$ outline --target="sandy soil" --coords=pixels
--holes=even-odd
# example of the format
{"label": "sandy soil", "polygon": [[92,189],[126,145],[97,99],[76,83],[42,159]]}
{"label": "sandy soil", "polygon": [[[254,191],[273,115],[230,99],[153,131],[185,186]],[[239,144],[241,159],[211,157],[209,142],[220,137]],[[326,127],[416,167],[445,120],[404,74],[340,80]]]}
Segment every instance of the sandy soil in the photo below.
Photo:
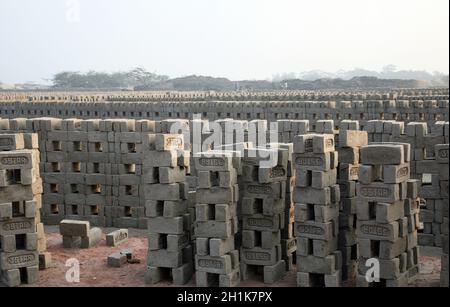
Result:
{"label": "sandy soil", "polygon": [[[46,228],[48,250],[52,255],[52,264],[50,268],[40,272],[40,280],[38,284],[33,286],[46,287],[46,286],[57,287],[108,287],[112,286],[119,287],[140,287],[149,286],[144,283],[144,276],[146,269],[147,240],[145,236],[145,230],[130,230],[130,239],[117,247],[106,247],[105,237],[97,247],[89,249],[66,249],[62,248],[62,238],[58,233],[58,227],[52,226]],[[421,273],[414,285],[420,287],[439,286],[440,270],[440,249],[427,247],[421,248],[421,260],[422,264]],[[109,255],[114,252],[119,251],[126,248],[133,248],[136,257],[141,262],[137,264],[126,264],[120,268],[112,268],[107,266],[106,260]],[[71,258],[77,258],[80,264],[80,283],[68,283],[65,277],[68,267],[65,266],[66,261]],[[276,287],[296,287],[295,271],[290,271],[284,279],[271,286]],[[266,286],[263,282],[253,280],[241,282],[242,287],[262,287]],[[158,287],[165,286],[171,286],[168,282],[157,284]],[[195,286],[194,280],[191,280],[186,286]],[[104,234],[110,231],[114,229],[104,229]]]}

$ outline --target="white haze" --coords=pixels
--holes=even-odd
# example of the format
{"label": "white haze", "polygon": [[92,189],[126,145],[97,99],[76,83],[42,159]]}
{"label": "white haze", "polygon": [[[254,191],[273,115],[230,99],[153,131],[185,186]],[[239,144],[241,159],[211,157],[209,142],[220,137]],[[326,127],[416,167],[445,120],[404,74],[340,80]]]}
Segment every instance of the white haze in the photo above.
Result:
{"label": "white haze", "polygon": [[59,71],[119,71],[141,66],[151,71],[174,77],[193,74],[226,77],[233,80],[246,79],[269,79],[276,73],[294,72],[297,76],[301,72],[317,70],[331,72],[361,68],[373,71],[381,71],[385,65],[394,64],[403,70],[438,71],[448,74],[449,58],[449,0],[443,0],[277,0],[13,0],[0,0],[0,82],[11,83],[31,81],[43,83]]}

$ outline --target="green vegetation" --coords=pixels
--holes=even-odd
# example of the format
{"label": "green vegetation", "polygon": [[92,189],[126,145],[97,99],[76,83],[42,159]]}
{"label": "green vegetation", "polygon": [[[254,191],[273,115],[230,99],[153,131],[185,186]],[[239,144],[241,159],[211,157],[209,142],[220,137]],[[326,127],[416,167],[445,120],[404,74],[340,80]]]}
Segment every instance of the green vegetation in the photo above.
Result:
{"label": "green vegetation", "polygon": [[63,89],[98,89],[121,88],[148,87],[156,83],[167,80],[167,76],[157,74],[149,72],[142,68],[136,68],[129,71],[123,72],[106,73],[91,71],[86,73],[72,72],[62,72],[55,75],[52,80],[54,88]]}

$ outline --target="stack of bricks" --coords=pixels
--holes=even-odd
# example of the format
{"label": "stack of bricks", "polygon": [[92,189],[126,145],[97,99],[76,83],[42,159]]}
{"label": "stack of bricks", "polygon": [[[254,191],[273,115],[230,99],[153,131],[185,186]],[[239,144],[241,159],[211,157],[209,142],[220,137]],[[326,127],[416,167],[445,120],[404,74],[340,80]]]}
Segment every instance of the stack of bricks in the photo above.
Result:
{"label": "stack of bricks", "polygon": [[[89,221],[92,225],[101,226],[113,226],[114,217],[113,212],[113,192],[118,189],[113,187],[116,180],[117,169],[115,167],[115,147],[111,145],[113,136],[113,125],[111,121],[89,120],[83,121],[75,120],[67,123],[68,135],[75,134],[82,136],[86,135],[85,140],[87,148],[87,155],[86,172],[84,182],[73,183],[70,174],[66,174],[65,195],[65,219],[78,219]],[[82,131],[73,131],[77,129]]]}
{"label": "stack of bricks", "polygon": [[[143,165],[143,160],[146,154],[143,150],[144,145],[143,140],[150,133],[155,131],[155,122],[146,120],[141,120],[137,121],[124,119],[122,120],[104,121],[106,125],[105,129],[114,133],[108,133],[108,141],[114,143],[110,145],[110,152],[115,153],[110,155],[113,171],[116,175],[112,177],[112,206],[113,226],[121,228],[146,228],[147,224],[145,216],[144,195],[140,185]],[[113,158],[115,163],[112,163]]]}
{"label": "stack of bricks", "polygon": [[442,246],[441,240],[442,208],[442,203],[439,182],[439,168],[434,155],[434,146],[431,147],[427,146],[427,140],[432,140],[438,144],[443,143],[443,135],[435,138],[428,134],[428,128],[426,123],[416,122],[411,122],[406,125],[405,134],[402,138],[407,140],[408,143],[412,144],[411,167],[412,176],[416,178],[421,179],[422,183],[421,196],[425,201],[421,204],[420,219],[422,228],[419,230],[418,239],[419,245],[424,246]]}
{"label": "stack of bricks", "polygon": [[316,133],[321,134],[335,134],[338,132],[335,130],[334,121],[329,119],[328,119],[326,120],[317,120],[313,126],[313,129]]}
{"label": "stack of bricks", "polygon": [[[86,220],[97,226],[135,227],[146,228],[146,223],[144,213],[143,195],[140,191],[140,178],[142,166],[141,148],[142,144],[142,135],[155,130],[155,122],[147,120],[101,120],[95,119],[89,120],[45,118],[38,118],[26,121],[26,130],[38,132],[42,162],[41,167],[44,184],[44,191],[43,218],[46,223],[55,225],[64,219]],[[21,121],[17,121],[16,126],[22,126]]]}
{"label": "stack of bricks", "polygon": [[86,219],[99,226],[107,226],[104,215],[106,199],[105,194],[112,188],[105,185],[105,178],[111,177],[112,171],[109,163],[107,133],[99,131],[99,120],[92,120],[88,121],[75,119],[37,118],[27,122],[29,130],[39,132],[40,148],[41,152],[44,187],[43,219],[46,224],[54,225],[58,224],[65,218],[77,220]]}
{"label": "stack of bricks", "polygon": [[[94,225],[100,226],[112,226],[107,224],[105,212],[107,201],[107,195],[110,195],[112,190],[112,182],[107,182],[107,178],[111,178],[112,172],[111,164],[109,159],[110,153],[114,150],[107,147],[107,132],[100,132],[100,121],[96,120],[84,121],[76,119],[68,119],[62,121],[62,129],[66,137],[66,143],[53,142],[51,138],[48,142],[48,146],[60,145],[63,152],[57,153],[64,164],[62,171],[65,177],[64,190],[60,193],[58,183],[54,181],[50,184],[46,183],[45,186],[50,188],[50,193],[58,193],[63,195],[62,200],[60,196],[50,204],[64,204],[58,217],[66,219],[83,220],[88,221]],[[68,243],[72,240],[66,238],[67,246],[73,245],[77,247],[78,238],[72,244]],[[83,246],[89,246],[86,233],[85,239],[83,239]],[[50,156],[47,152],[47,160]],[[56,180],[52,176],[48,176]],[[49,214],[54,213],[50,211]]]}
{"label": "stack of bricks", "polygon": [[186,119],[168,119],[155,122],[155,132],[161,134],[182,134],[184,142],[184,150],[190,150],[192,142],[191,137],[191,132],[190,134],[191,128],[190,121]]}
{"label": "stack of bricks", "polygon": [[[388,287],[407,286],[409,281],[413,281],[418,274],[419,266],[419,251],[417,237],[417,230],[419,226],[419,218],[420,202],[418,197],[420,184],[417,180],[410,179],[410,145],[403,143],[376,143],[366,146],[362,146],[360,151],[361,164],[359,170],[359,182],[357,186],[357,232],[360,255],[357,282],[357,286],[375,286]],[[367,271],[372,265],[366,261],[373,258],[379,262],[379,276],[374,276]],[[366,275],[380,279],[376,280],[368,279]]]}
{"label": "stack of bricks", "polygon": [[448,170],[439,167],[435,160],[435,145],[448,143],[448,122],[437,122],[432,125],[422,122],[414,122],[408,123],[405,128],[402,122],[395,122],[392,127],[391,141],[411,144],[411,178],[418,179],[422,181],[421,197],[425,200],[421,203],[422,209],[420,215],[421,222],[423,222],[423,226],[419,233],[419,245],[435,246],[442,247],[441,233],[443,202],[440,193],[439,178],[448,176]]}
{"label": "stack of bricks", "polygon": [[101,241],[103,234],[101,229],[96,227],[92,228],[90,226],[90,221],[68,220],[63,220],[60,224],[60,233],[63,237],[63,248],[82,248],[87,249],[95,246]]}
{"label": "stack of bricks", "polygon": [[413,122],[407,123],[389,120],[372,120],[367,123],[365,128],[369,133],[369,142],[381,142],[390,142],[388,141],[406,143],[411,144],[411,178],[421,180],[423,184],[420,197],[424,199],[421,203],[420,219],[423,226],[419,231],[419,245],[441,247],[443,243],[442,241],[441,230],[443,221],[442,216],[444,209],[443,205],[445,202],[440,194],[440,178],[444,178],[448,177],[448,170],[444,168],[439,167],[435,160],[435,146],[438,144],[448,144],[449,136],[449,122],[437,121],[432,123],[420,122]]}
{"label": "stack of bricks", "polygon": [[[422,179],[423,174],[416,171],[419,170],[425,166],[422,163],[426,164],[430,162],[424,162],[428,157],[432,157],[434,149],[427,152],[426,147],[426,143],[429,143],[430,137],[428,134],[428,127],[426,123],[412,122],[405,126],[404,123],[396,123],[399,129],[394,128],[391,136],[390,141],[396,142],[409,143],[411,146],[410,167],[411,165],[411,178],[418,179]],[[443,143],[443,141],[435,140],[439,143]]]}
{"label": "stack of bricks", "polygon": [[[256,119],[252,120],[247,123],[246,128],[244,139],[245,142],[250,142],[252,143],[254,147],[262,146],[266,145],[267,141],[267,140],[270,136],[270,134],[268,134],[268,123],[266,120]],[[239,142],[239,140],[236,141]]]}
{"label": "stack of bricks", "polygon": [[291,143],[295,136],[308,133],[309,129],[309,120],[278,120],[278,138],[279,142],[286,143]]}
{"label": "stack of bricks", "polygon": [[[133,147],[139,147],[139,142],[128,143],[126,138],[114,134],[160,131],[180,130],[186,135],[193,130],[189,126],[194,121],[182,120],[163,120],[159,122],[144,120],[125,120],[121,119],[107,120],[92,119],[88,120],[47,118],[32,119],[18,118],[0,121],[0,129],[5,132],[18,131],[35,132],[39,134],[41,159],[41,174],[44,184],[44,221],[49,224],[57,224],[64,218],[90,220],[93,225],[106,225],[142,227],[144,223],[142,215],[143,202],[141,196],[137,206],[136,201],[139,187],[134,185],[130,188],[130,183],[136,182],[136,174],[121,174],[119,170],[132,172],[133,163],[122,163],[122,160],[129,162],[133,159],[137,162]],[[411,178],[422,179],[422,174],[437,175],[439,170],[434,168],[434,145],[448,143],[448,122],[437,121],[433,123],[413,122],[405,126],[405,122],[397,122],[393,120],[361,120],[360,124],[369,134],[369,141],[392,141],[411,143]],[[441,246],[441,235],[439,231],[442,222],[436,218],[441,209],[437,186],[438,178],[426,179],[430,185],[424,188],[424,196],[428,201],[422,214],[424,219],[424,230],[419,237],[421,244]],[[323,115],[309,116],[307,120],[286,119],[278,121],[279,130],[278,137],[282,140],[290,138],[298,131],[305,131],[312,127],[318,132],[333,132],[333,124],[342,120],[327,120],[315,119],[332,113],[323,108]],[[250,122],[226,119],[217,121],[221,126],[232,121],[234,127],[242,127],[246,132],[246,138],[254,138],[259,128],[267,130],[267,120],[254,120]],[[231,136],[233,142],[237,141],[235,135],[222,131],[222,136]],[[135,163],[134,168],[139,171],[140,163]],[[139,128],[148,125],[147,130]],[[416,108],[421,112],[426,109]],[[189,137],[192,143],[193,134]],[[261,125],[254,130],[256,124]],[[191,147],[185,144],[185,149]]]}
{"label": "stack of bricks", "polygon": [[112,119],[101,120],[95,119],[83,120],[77,119],[37,118],[28,120],[23,118],[9,120],[2,130],[25,131],[36,131],[39,135],[39,148],[41,155],[41,170],[44,183],[43,220],[48,224],[56,225],[65,218],[69,219],[86,220],[97,226],[108,226],[142,228],[146,228],[146,220],[144,214],[143,194],[140,188],[140,178],[142,166],[142,138],[146,133],[153,132],[157,129],[161,131],[168,131],[174,129],[179,129],[189,134],[189,127],[187,121],[170,120],[158,122],[146,120]]}
{"label": "stack of bricks", "polygon": [[198,178],[195,231],[196,243],[196,254],[195,258],[196,274],[196,284],[200,287],[218,286],[223,287],[233,287],[239,284],[241,277],[239,261],[239,253],[235,246],[235,235],[238,231],[237,206],[239,191],[237,180],[238,171],[233,162],[233,152],[221,151],[212,151],[195,154],[195,166]]}
{"label": "stack of bricks", "polygon": [[337,287],[341,284],[342,255],[338,248],[338,227],[340,192],[339,185],[336,184],[337,178],[338,154],[335,150],[334,134],[308,134],[297,136],[294,141],[294,157],[296,172],[296,186],[294,194],[295,208],[295,235],[297,239],[297,285],[303,287],[314,287],[318,286]]}
{"label": "stack of bricks", "polygon": [[[44,185],[42,216],[44,223],[56,225],[65,217],[65,193],[69,194],[74,186],[80,185],[84,187],[84,177],[74,173],[73,176],[67,176],[66,167],[71,169],[72,165],[67,162],[67,131],[63,131],[62,120],[53,118],[41,118],[26,122],[28,130],[36,131],[39,135],[39,147],[41,151],[41,168]],[[85,198],[77,194],[74,199],[81,199],[80,202],[73,202],[82,213]],[[66,178],[69,178],[67,186],[66,183]]]}
{"label": "stack of bricks", "polygon": [[364,127],[364,130],[367,131],[369,143],[376,142],[391,142],[391,135],[397,136],[403,133],[404,126],[404,122],[397,122],[394,120],[369,120]]}
{"label": "stack of bricks", "polygon": [[191,279],[193,272],[193,250],[190,237],[191,217],[187,212],[188,187],[185,181],[186,173],[189,166],[189,152],[184,151],[183,135],[157,134],[148,134],[143,139],[143,166],[142,185],[145,197],[145,211],[148,221],[148,248],[147,271],[145,277],[146,283],[154,284],[166,279],[177,285],[185,284]]}
{"label": "stack of bricks", "polygon": [[39,174],[39,157],[37,134],[5,134],[0,136],[0,258],[0,281],[7,286],[13,287],[22,284],[33,284],[37,282],[39,277],[39,254],[45,251],[45,239],[43,225],[40,221],[40,216],[42,185],[42,181]]}
{"label": "stack of bricks", "polygon": [[[244,150],[253,148],[253,142],[240,142],[242,143],[225,144],[221,146],[215,146],[213,151],[226,152],[232,154],[233,160],[233,166],[237,172],[237,182],[239,189],[243,189],[242,180],[242,175],[243,171],[242,162],[242,158],[244,154]],[[242,225],[243,221],[242,214],[242,200],[243,199],[239,198],[237,204],[237,211],[238,227],[239,231],[235,235],[235,249],[240,250],[242,243]]]}
{"label": "stack of bricks", "polygon": [[243,160],[242,187],[240,191],[242,221],[242,243],[240,251],[241,259],[241,272],[244,280],[253,276],[263,276],[264,283],[271,284],[282,278],[285,274],[286,266],[285,262],[282,258],[281,243],[281,231],[285,226],[285,205],[288,155],[288,150],[279,148],[265,149],[257,148],[245,150]]}
{"label": "stack of bricks", "polygon": [[[210,124],[208,134],[211,133],[216,134],[219,127],[216,125],[220,125],[221,136],[219,142],[220,140],[220,145],[227,145],[232,144],[241,143],[247,140],[246,137],[252,132],[249,129],[249,124],[246,120],[236,120],[228,118],[228,119],[217,120]],[[266,127],[266,121],[260,121],[264,128]],[[261,127],[256,124],[250,125],[250,126],[251,127]],[[213,147],[217,147],[215,143]],[[254,120],[256,122],[259,120]]]}
{"label": "stack of bricks", "polygon": [[[67,96],[61,99],[53,94],[32,94],[28,97],[11,98],[1,103],[0,116],[8,118],[46,116],[57,116],[63,118],[77,117],[82,118],[149,118],[159,119],[174,118],[190,118],[195,114],[201,113],[203,117],[213,120],[226,118],[245,119],[267,119],[273,121],[284,119],[306,119],[311,120],[314,126],[316,120],[327,119],[339,120],[344,119],[359,119],[363,125],[366,120],[401,120],[406,122],[419,121],[430,123],[440,120],[449,120],[449,114],[448,90],[438,93],[434,88],[432,93],[419,94],[402,92],[351,93],[332,91],[323,92],[291,91],[249,93],[235,92],[204,92],[148,93],[138,96],[119,93],[89,97],[82,95]],[[2,94],[0,99],[5,98]]]}
{"label": "stack of bricks", "polygon": [[284,226],[281,230],[281,244],[282,258],[285,262],[286,266],[286,271],[292,271],[296,261],[296,239],[294,236],[294,200],[295,174],[295,168],[292,160],[293,148],[293,143],[270,143],[267,148],[280,148],[288,151],[288,161],[287,165],[285,197],[284,218]]}
{"label": "stack of bricks", "polygon": [[[448,136],[446,141],[445,132],[445,123],[437,123],[429,129],[425,123],[412,122],[406,125],[406,134],[402,137],[409,143],[413,144],[412,165],[412,170],[414,178],[420,179],[422,182],[421,196],[425,201],[422,205],[422,209],[420,213],[420,219],[423,223],[423,227],[419,234],[419,244],[423,246],[433,246],[442,247],[442,243],[441,230],[443,222],[442,216],[445,202],[441,194],[440,179],[446,177],[448,180],[448,169],[440,167],[439,163],[437,163],[437,158],[435,150],[435,145],[448,143]],[[448,134],[448,123],[446,129]]]}
{"label": "stack of bricks", "polygon": [[337,145],[339,167],[338,176],[338,181],[341,196],[339,210],[339,224],[338,247],[342,254],[342,281],[355,279],[357,270],[358,250],[356,232],[356,184],[358,180],[359,166],[360,147],[368,144],[368,136],[366,131],[359,131],[359,121],[342,121],[340,125],[340,130]]}
{"label": "stack of bricks", "polygon": [[444,170],[440,179],[440,189],[441,193],[443,210],[442,211],[442,222],[441,226],[442,242],[442,248],[443,254],[441,258],[441,287],[449,287],[449,221],[449,178],[448,174],[449,170],[449,144],[439,144],[435,146],[435,151],[436,161],[440,168]]}

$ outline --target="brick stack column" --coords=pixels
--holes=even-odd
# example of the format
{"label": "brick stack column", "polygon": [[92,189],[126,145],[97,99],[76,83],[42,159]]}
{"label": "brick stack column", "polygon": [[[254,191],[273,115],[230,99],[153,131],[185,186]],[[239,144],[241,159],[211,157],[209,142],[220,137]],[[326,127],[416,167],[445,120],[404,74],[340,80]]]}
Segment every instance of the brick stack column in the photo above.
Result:
{"label": "brick stack column", "polygon": [[[241,266],[242,276],[245,281],[252,275],[262,275],[265,283],[271,284],[282,278],[285,274],[286,264],[282,259],[281,244],[281,231],[285,225],[285,205],[288,151],[281,149],[249,149],[245,151],[243,162],[242,185],[241,191],[242,215],[243,221],[241,255]],[[270,156],[272,164],[264,165],[269,160]]]}
{"label": "brick stack column", "polygon": [[194,157],[198,181],[195,230],[196,242],[196,254],[195,258],[196,268],[196,282],[198,287],[207,287],[211,286],[228,287],[237,286],[241,280],[239,261],[239,252],[235,248],[235,235],[238,231],[237,204],[239,193],[239,188],[237,184],[237,170],[233,162],[233,154],[226,151],[210,151],[212,152],[199,153]]}
{"label": "brick stack column", "polygon": [[145,198],[145,212],[148,219],[148,266],[145,278],[146,283],[152,284],[157,283],[166,278],[177,285],[185,284],[191,279],[193,272],[193,250],[190,239],[190,216],[187,212],[187,201],[188,187],[185,181],[185,175],[189,166],[189,153],[183,150],[184,143],[182,135],[157,134],[149,134],[143,138],[143,169],[142,182]]}
{"label": "brick stack column", "polygon": [[[77,208],[79,206],[74,206],[78,201],[78,199],[84,201],[84,210],[78,210],[78,214],[83,216],[88,215],[85,219],[91,221],[94,225],[112,227],[114,218],[113,212],[116,213],[113,209],[113,187],[116,171],[114,167],[115,163],[115,155],[111,154],[115,149],[109,146],[108,135],[113,132],[108,129],[113,127],[107,124],[111,121],[95,120],[88,120],[80,122],[81,127],[87,127],[83,130],[87,131],[87,144],[88,158],[86,179],[86,183],[90,182],[90,185],[74,185],[66,184],[66,193],[65,197],[66,207],[66,218],[73,218],[70,214],[71,207]],[[79,197],[80,194],[86,194],[87,191],[95,195],[96,191],[98,196],[97,198],[99,206],[97,211],[94,201],[96,196],[91,196],[87,201],[87,195],[83,195],[83,198]]]}
{"label": "brick stack column", "polygon": [[[425,200],[422,204],[420,215],[420,220],[422,226],[418,235],[419,246],[441,246],[441,241],[440,232],[442,219],[436,219],[435,211],[440,211],[441,205],[441,199],[439,183],[439,168],[432,151],[428,145],[432,140],[432,136],[428,134],[428,127],[426,122],[411,122],[406,125],[405,134],[398,138],[393,138],[397,141],[403,140],[411,145],[411,177],[420,179],[422,182],[421,197]],[[442,143],[443,138],[442,134],[433,142]],[[430,147],[434,150],[434,145]]]}
{"label": "brick stack column", "polygon": [[279,148],[288,151],[288,157],[286,177],[285,204],[283,212],[284,214],[284,226],[281,230],[281,248],[282,258],[285,262],[286,266],[286,271],[292,271],[296,261],[296,239],[294,236],[294,198],[295,176],[295,168],[292,160],[293,148],[293,143],[270,143],[268,147],[271,148]]}
{"label": "brick stack column", "polygon": [[40,222],[41,195],[43,190],[39,170],[39,157],[37,134],[6,134],[0,136],[0,260],[0,280],[6,285],[11,287],[23,284],[33,284],[37,282],[39,277],[39,253],[45,251],[45,238],[43,232],[43,226]]}
{"label": "brick stack column", "polygon": [[338,142],[338,157],[339,164],[338,181],[341,196],[339,210],[339,232],[338,247],[342,254],[342,277],[343,281],[355,279],[357,270],[358,250],[356,232],[356,184],[358,180],[360,147],[368,144],[368,136],[366,131],[359,131],[359,125],[358,121],[342,121],[340,125],[340,130]]}
{"label": "brick stack column", "polygon": [[[67,119],[62,122],[64,128],[67,132],[66,148],[67,152],[66,183],[64,192],[65,214],[65,218],[70,219],[82,219],[90,222],[90,224],[98,226],[106,226],[105,209],[107,202],[107,195],[111,195],[111,185],[107,185],[107,177],[110,177],[111,171],[110,164],[106,163],[104,159],[98,159],[99,156],[91,155],[99,148],[90,146],[89,140],[90,130],[96,130],[99,126],[99,120],[77,120]],[[72,162],[76,162],[80,164],[79,170],[73,165],[68,165]],[[72,178],[77,178],[74,183],[71,182]],[[100,149],[105,148],[100,145]]]}
{"label": "brick stack column", "polygon": [[[361,163],[359,171],[359,182],[357,186],[357,232],[360,255],[357,282],[357,286],[383,286],[390,287],[405,286],[417,276],[419,267],[419,251],[417,237],[417,230],[419,226],[419,215],[420,203],[418,196],[419,181],[410,179],[410,145],[404,143],[376,144],[361,147]],[[379,282],[368,282],[366,275],[370,266],[365,262],[372,258],[377,260],[380,266]]]}
{"label": "brick stack column", "polygon": [[294,160],[296,168],[296,186],[294,195],[295,207],[295,235],[297,239],[297,285],[303,287],[313,287],[317,286],[336,287],[341,285],[341,268],[342,258],[341,253],[338,249],[338,223],[340,194],[339,185],[336,184],[338,159],[338,154],[335,150],[334,135],[308,134],[297,136],[294,141]]}
{"label": "brick stack column", "polygon": [[442,233],[442,247],[443,253],[441,259],[441,287],[449,287],[449,235],[449,197],[448,193],[449,189],[449,178],[448,174],[449,170],[449,144],[439,144],[435,146],[435,152],[436,160],[439,165],[439,168],[443,170],[440,174],[440,183],[442,202],[443,208],[442,213],[441,235]]}
{"label": "brick stack column", "polygon": [[114,175],[112,188],[113,200],[113,226],[121,228],[134,228],[143,227],[145,223],[144,214],[144,207],[140,197],[144,195],[139,190],[140,177],[142,173],[142,133],[136,129],[136,120],[118,119],[113,121],[112,132],[108,133],[108,140],[110,143],[110,161],[112,161],[112,166]]}
{"label": "brick stack column", "polygon": [[291,143],[295,136],[308,133],[309,129],[309,120],[296,120],[288,119],[286,120],[277,120],[278,126],[278,140],[283,143]]}
{"label": "brick stack column", "polygon": [[[34,129],[39,131],[39,147],[44,149],[46,155],[41,155],[44,164],[43,168],[44,172],[45,192],[43,196],[43,219],[46,224],[57,225],[65,216],[65,204],[64,200],[66,191],[65,187],[67,184],[72,185],[84,185],[84,175],[82,178],[76,174],[72,176],[67,176],[66,168],[72,167],[67,161],[67,130],[63,130],[61,119],[47,118],[49,119],[40,119],[34,121]],[[84,188],[81,197],[77,197],[84,204]],[[81,206],[80,211],[84,208]]]}

